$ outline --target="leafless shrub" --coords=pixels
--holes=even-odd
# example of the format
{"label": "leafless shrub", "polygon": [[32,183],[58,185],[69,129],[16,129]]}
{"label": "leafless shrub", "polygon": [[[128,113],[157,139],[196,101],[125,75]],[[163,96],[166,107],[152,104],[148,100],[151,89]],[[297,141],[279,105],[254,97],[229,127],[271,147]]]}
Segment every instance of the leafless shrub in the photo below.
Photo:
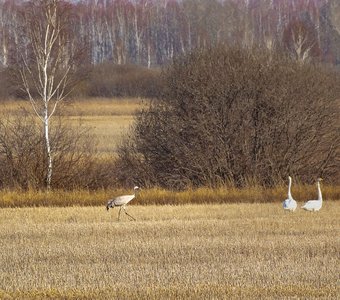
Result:
{"label": "leafless shrub", "polygon": [[336,180],[340,164],[338,159],[340,143],[339,126],[339,108],[336,104],[336,100],[339,96],[339,79],[336,73],[324,70],[318,65],[300,64],[278,54],[266,53],[262,50],[245,50],[221,46],[214,49],[197,51],[189,55],[176,60],[164,73],[166,89],[160,99],[151,103],[149,108],[141,112],[137,119],[131,138],[120,149],[121,179],[142,180],[152,185],[180,188],[191,186],[217,186],[230,183],[240,186],[252,184],[273,185],[290,174],[306,182],[312,181],[317,176],[325,176],[329,179]]}
{"label": "leafless shrub", "polygon": [[0,67],[0,101],[4,99],[8,99],[10,96],[10,86],[8,82],[8,73],[6,70],[6,69]]}
{"label": "leafless shrub", "polygon": [[[45,187],[46,171],[46,157],[44,154],[44,139],[37,120],[28,113],[24,113],[18,116],[6,117],[2,116],[0,123],[0,186],[4,188],[37,189],[41,189]],[[106,184],[104,178],[107,175],[102,173],[96,160],[96,144],[89,137],[87,129],[80,125],[73,129],[62,124],[60,120],[56,119],[51,134],[51,145],[53,149],[53,160],[55,169],[52,188],[60,188],[64,189],[79,188],[88,188],[101,187]]]}

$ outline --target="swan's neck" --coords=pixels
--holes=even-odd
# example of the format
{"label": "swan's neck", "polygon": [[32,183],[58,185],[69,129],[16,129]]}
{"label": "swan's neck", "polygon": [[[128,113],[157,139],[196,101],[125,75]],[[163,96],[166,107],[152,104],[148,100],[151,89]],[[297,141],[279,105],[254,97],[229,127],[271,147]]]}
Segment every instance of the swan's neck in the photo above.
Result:
{"label": "swan's neck", "polygon": [[290,177],[289,179],[288,194],[288,199],[291,199],[292,198],[291,191],[291,185],[292,181]]}
{"label": "swan's neck", "polygon": [[320,182],[317,183],[318,189],[318,200],[322,201],[322,195],[320,186]]}

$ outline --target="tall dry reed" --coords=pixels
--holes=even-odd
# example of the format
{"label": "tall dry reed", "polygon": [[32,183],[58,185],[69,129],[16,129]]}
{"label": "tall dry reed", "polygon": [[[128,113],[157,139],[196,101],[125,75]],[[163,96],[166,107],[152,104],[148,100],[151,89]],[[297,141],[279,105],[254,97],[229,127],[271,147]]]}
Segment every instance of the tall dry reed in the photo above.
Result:
{"label": "tall dry reed", "polygon": [[[275,203],[280,204],[287,196],[287,189],[284,185],[273,188],[254,187],[246,189],[226,188],[213,189],[207,188],[202,188],[194,190],[178,191],[173,191],[161,189],[142,189],[137,198],[130,205],[173,205],[196,204],[205,204],[212,203],[216,204],[235,203]],[[85,190],[75,190],[70,191],[56,190],[47,192],[41,191],[0,190],[0,207],[22,207],[53,206],[67,207],[68,206],[96,206],[105,205],[108,199],[125,194],[132,194],[133,190],[119,189]],[[301,204],[307,200],[317,198],[316,186],[298,185],[292,189],[293,197]],[[340,187],[323,185],[322,189],[325,202],[340,199]]]}

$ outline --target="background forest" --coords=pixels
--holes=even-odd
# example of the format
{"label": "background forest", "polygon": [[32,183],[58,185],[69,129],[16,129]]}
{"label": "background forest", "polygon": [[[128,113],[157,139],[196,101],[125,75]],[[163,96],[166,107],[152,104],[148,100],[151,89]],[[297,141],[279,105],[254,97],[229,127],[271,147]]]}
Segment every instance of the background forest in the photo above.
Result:
{"label": "background forest", "polygon": [[[137,76],[128,71],[122,72],[122,68],[116,70],[117,65],[133,64],[149,68],[162,66],[175,57],[198,48],[207,48],[222,43],[247,47],[259,46],[272,50],[283,50],[296,59],[303,61],[314,60],[336,65],[340,63],[340,3],[335,0],[227,0],[223,1],[211,0],[185,0],[181,1],[169,0],[156,1],[146,0],[86,0],[82,1],[64,1],[72,13],[72,30],[77,36],[69,43],[70,50],[81,47],[86,49],[86,58],[82,58],[82,64],[95,71],[93,75],[78,93],[87,96],[123,96],[127,94],[139,94],[143,96],[155,96],[155,90],[151,88],[145,72],[140,69]],[[26,1],[14,0],[0,1],[0,64],[2,69],[10,66],[14,54],[19,45],[27,43],[21,36],[22,19],[21,14],[25,9]],[[1,74],[2,82],[0,96],[5,97],[16,92],[10,91],[6,87],[4,74]],[[152,82],[158,76],[153,73],[148,73]],[[117,74],[122,77],[128,79],[117,79]],[[108,73],[112,79],[108,83]],[[128,89],[126,81],[130,82]]]}
{"label": "background forest", "polygon": [[[214,0],[185,0],[181,1],[169,0],[156,1],[146,0],[86,0],[82,1],[67,1],[73,12],[73,23],[74,29],[78,34],[73,46],[80,45],[86,45],[89,50],[89,62],[93,65],[109,61],[118,64],[134,63],[149,67],[161,65],[169,61],[179,54],[185,53],[197,48],[205,48],[222,42],[247,46],[264,46],[271,49],[276,48],[286,49],[294,55],[301,59],[305,57],[304,52],[308,50],[308,58],[313,57],[325,62],[336,64],[340,63],[340,3],[335,0],[229,0],[220,1]],[[0,61],[3,66],[8,66],[11,49],[20,38],[18,23],[20,16],[20,10],[25,9],[25,1],[6,1],[1,1],[0,12]]]}

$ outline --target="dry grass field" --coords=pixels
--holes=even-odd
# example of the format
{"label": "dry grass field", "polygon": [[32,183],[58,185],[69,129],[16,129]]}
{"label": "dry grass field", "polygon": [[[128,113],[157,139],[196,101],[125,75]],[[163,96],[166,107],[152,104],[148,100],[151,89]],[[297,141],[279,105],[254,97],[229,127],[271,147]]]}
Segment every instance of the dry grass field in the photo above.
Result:
{"label": "dry grass field", "polygon": [[158,206],[130,206],[129,211],[138,221],[130,221],[124,216],[120,222],[116,221],[118,209],[106,212],[104,207],[75,207],[6,208],[0,210],[0,299],[7,299],[241,299],[339,299],[340,202],[328,201],[319,213],[309,213],[299,209],[294,213],[284,213],[280,204],[241,204]]}
{"label": "dry grass field", "polygon": [[96,98],[89,100],[74,100],[64,105],[60,110],[59,114],[72,126],[77,126],[79,122],[88,127],[91,138],[98,142],[97,143],[99,152],[104,156],[109,155],[115,152],[117,146],[121,141],[123,136],[129,129],[133,121],[134,114],[145,105],[146,100],[136,99],[106,99]]}
{"label": "dry grass field", "polygon": [[[105,156],[116,151],[116,146],[120,143],[123,135],[127,132],[133,121],[133,117],[136,112],[147,104],[148,100],[138,99],[110,99],[95,98],[91,99],[75,99],[62,102],[56,114],[60,116],[68,124],[76,128],[80,123],[87,128],[89,128],[90,137],[97,143],[99,152]],[[0,106],[0,113],[6,114],[12,116],[18,115],[24,110],[32,111],[29,101],[16,101],[10,100],[8,101],[3,101]]]}

